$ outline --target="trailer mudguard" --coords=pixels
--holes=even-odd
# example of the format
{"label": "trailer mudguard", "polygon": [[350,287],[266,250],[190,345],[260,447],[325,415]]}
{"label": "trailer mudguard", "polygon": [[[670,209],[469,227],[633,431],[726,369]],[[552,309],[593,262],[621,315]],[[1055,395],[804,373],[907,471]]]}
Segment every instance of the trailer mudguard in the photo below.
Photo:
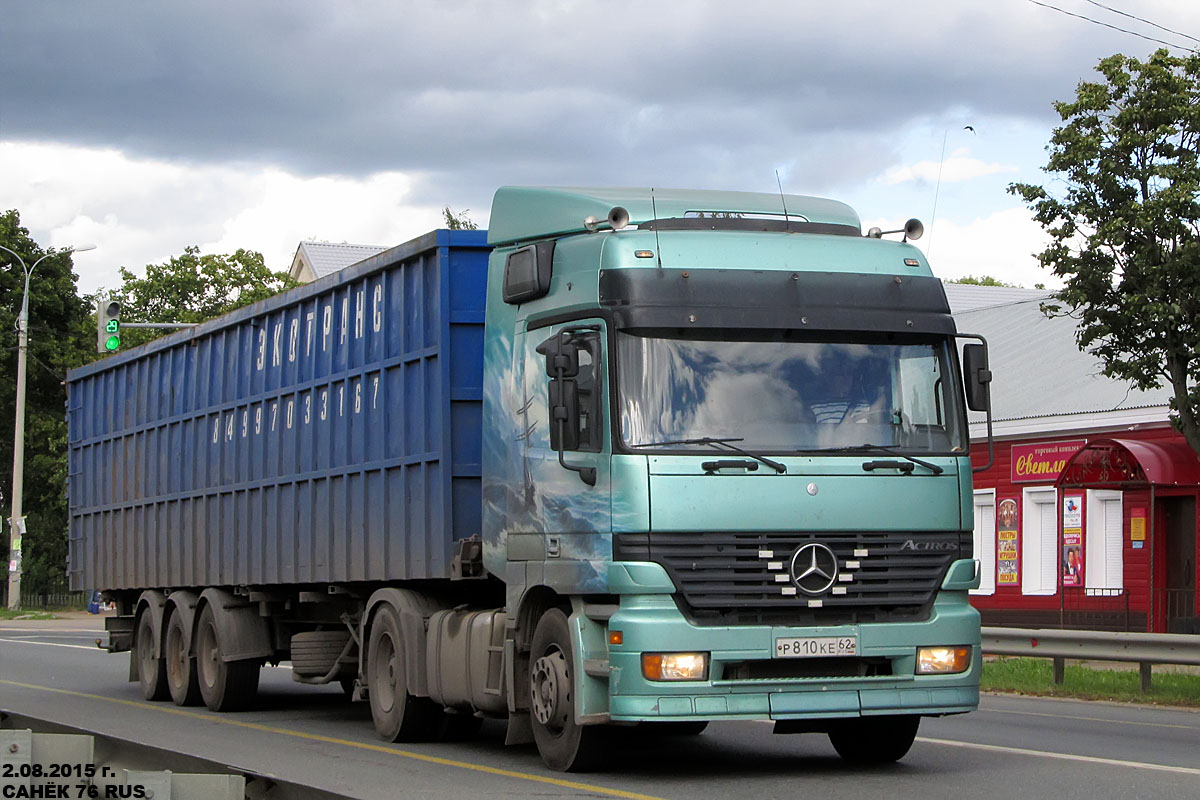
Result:
{"label": "trailer mudguard", "polygon": [[221,660],[228,662],[270,657],[273,652],[267,620],[258,614],[256,607],[226,591],[210,587],[204,590],[195,608],[199,609],[204,603],[212,607],[219,641],[221,645]]}

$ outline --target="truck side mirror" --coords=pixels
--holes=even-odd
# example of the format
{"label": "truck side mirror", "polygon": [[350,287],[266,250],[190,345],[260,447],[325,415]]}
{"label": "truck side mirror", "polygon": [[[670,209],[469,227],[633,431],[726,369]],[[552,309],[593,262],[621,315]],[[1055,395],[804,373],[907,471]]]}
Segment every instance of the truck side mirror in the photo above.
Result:
{"label": "truck side mirror", "polygon": [[564,450],[578,450],[580,446],[580,417],[578,376],[580,343],[574,338],[581,330],[567,328],[538,345],[535,351],[546,357],[546,369],[550,378],[548,394],[550,437],[551,448],[557,451],[560,465],[565,469],[577,472],[585,484],[595,486],[597,473],[594,467],[580,466],[567,463],[564,456]]}
{"label": "truck side mirror", "polygon": [[536,348],[536,352],[545,356],[546,364],[546,373],[553,379],[559,380],[564,378],[571,379],[577,377],[579,369],[579,345],[571,339],[556,335],[543,342]]}
{"label": "truck side mirror", "polygon": [[551,448],[558,451],[579,449],[579,423],[578,384],[575,379],[552,379],[549,384],[550,432]]}
{"label": "truck side mirror", "polygon": [[964,376],[967,404],[971,410],[980,411],[988,411],[990,404],[990,384],[993,376],[988,366],[987,352],[984,344],[968,344],[963,346],[963,360]]}

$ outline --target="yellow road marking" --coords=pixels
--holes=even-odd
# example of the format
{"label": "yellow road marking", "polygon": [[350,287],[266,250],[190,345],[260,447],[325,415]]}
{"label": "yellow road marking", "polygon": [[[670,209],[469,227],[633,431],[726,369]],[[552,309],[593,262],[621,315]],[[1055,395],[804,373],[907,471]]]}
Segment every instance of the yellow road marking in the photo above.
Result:
{"label": "yellow road marking", "polygon": [[633,800],[663,800],[663,798],[590,784],[494,767],[403,750],[384,745],[359,742],[215,716],[175,707],[108,697],[70,690],[0,679],[0,684],[90,699],[177,715],[241,728],[365,750],[436,764],[565,788]]}
{"label": "yellow road marking", "polygon": [[1028,756],[1081,762],[1121,767],[1194,775],[1200,775],[1200,769],[1096,757],[1034,750],[1023,748],[920,737],[916,741],[926,743]]}
{"label": "yellow road marking", "polygon": [[1189,730],[1199,730],[1197,726],[1139,721],[1130,721],[1075,715],[1064,715],[1041,712],[1033,712],[987,708],[981,707],[979,712],[990,713],[997,713],[1066,719],[1102,722],[1108,724],[1116,724],[1142,726]]}

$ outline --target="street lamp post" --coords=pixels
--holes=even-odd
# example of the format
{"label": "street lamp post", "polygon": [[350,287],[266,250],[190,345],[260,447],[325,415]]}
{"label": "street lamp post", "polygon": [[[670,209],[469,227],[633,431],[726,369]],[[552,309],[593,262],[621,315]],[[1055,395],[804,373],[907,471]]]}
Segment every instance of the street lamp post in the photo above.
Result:
{"label": "street lamp post", "polygon": [[[19,254],[0,244],[0,249],[15,257],[23,269],[25,278],[23,299],[18,321],[18,352],[13,463],[13,473],[10,530],[10,556],[8,578],[8,609],[15,610],[19,608],[21,591],[21,553],[24,524],[22,513],[26,379],[26,364],[28,344],[29,300],[29,286],[32,273],[43,260],[53,254],[47,253],[37,260],[32,267],[27,267]],[[66,248],[65,253],[75,253],[95,249],[94,244]]]}

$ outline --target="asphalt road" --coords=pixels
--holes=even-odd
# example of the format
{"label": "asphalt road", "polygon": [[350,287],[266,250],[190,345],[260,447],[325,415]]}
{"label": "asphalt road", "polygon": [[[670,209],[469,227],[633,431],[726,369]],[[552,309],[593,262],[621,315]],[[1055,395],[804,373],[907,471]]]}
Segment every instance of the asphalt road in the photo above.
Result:
{"label": "asphalt road", "polygon": [[986,697],[978,713],[923,722],[917,745],[899,765],[867,769],[847,767],[822,735],[773,736],[770,724],[747,722],[715,723],[700,737],[673,738],[625,735],[613,740],[610,770],[586,776],[563,775],[545,770],[534,748],[503,746],[504,725],[489,722],[475,741],[454,744],[390,745],[376,740],[366,705],[345,702],[339,689],[296,685],[285,668],[265,668],[257,710],[228,715],[142,700],[137,684],[127,682],[128,656],[107,654],[95,648],[97,619],[0,624],[0,709],[157,745],[356,798],[546,797],[709,798],[765,799],[894,797],[943,798],[1042,798],[1096,800],[1103,798],[1200,798],[1200,712],[1005,696]]}

